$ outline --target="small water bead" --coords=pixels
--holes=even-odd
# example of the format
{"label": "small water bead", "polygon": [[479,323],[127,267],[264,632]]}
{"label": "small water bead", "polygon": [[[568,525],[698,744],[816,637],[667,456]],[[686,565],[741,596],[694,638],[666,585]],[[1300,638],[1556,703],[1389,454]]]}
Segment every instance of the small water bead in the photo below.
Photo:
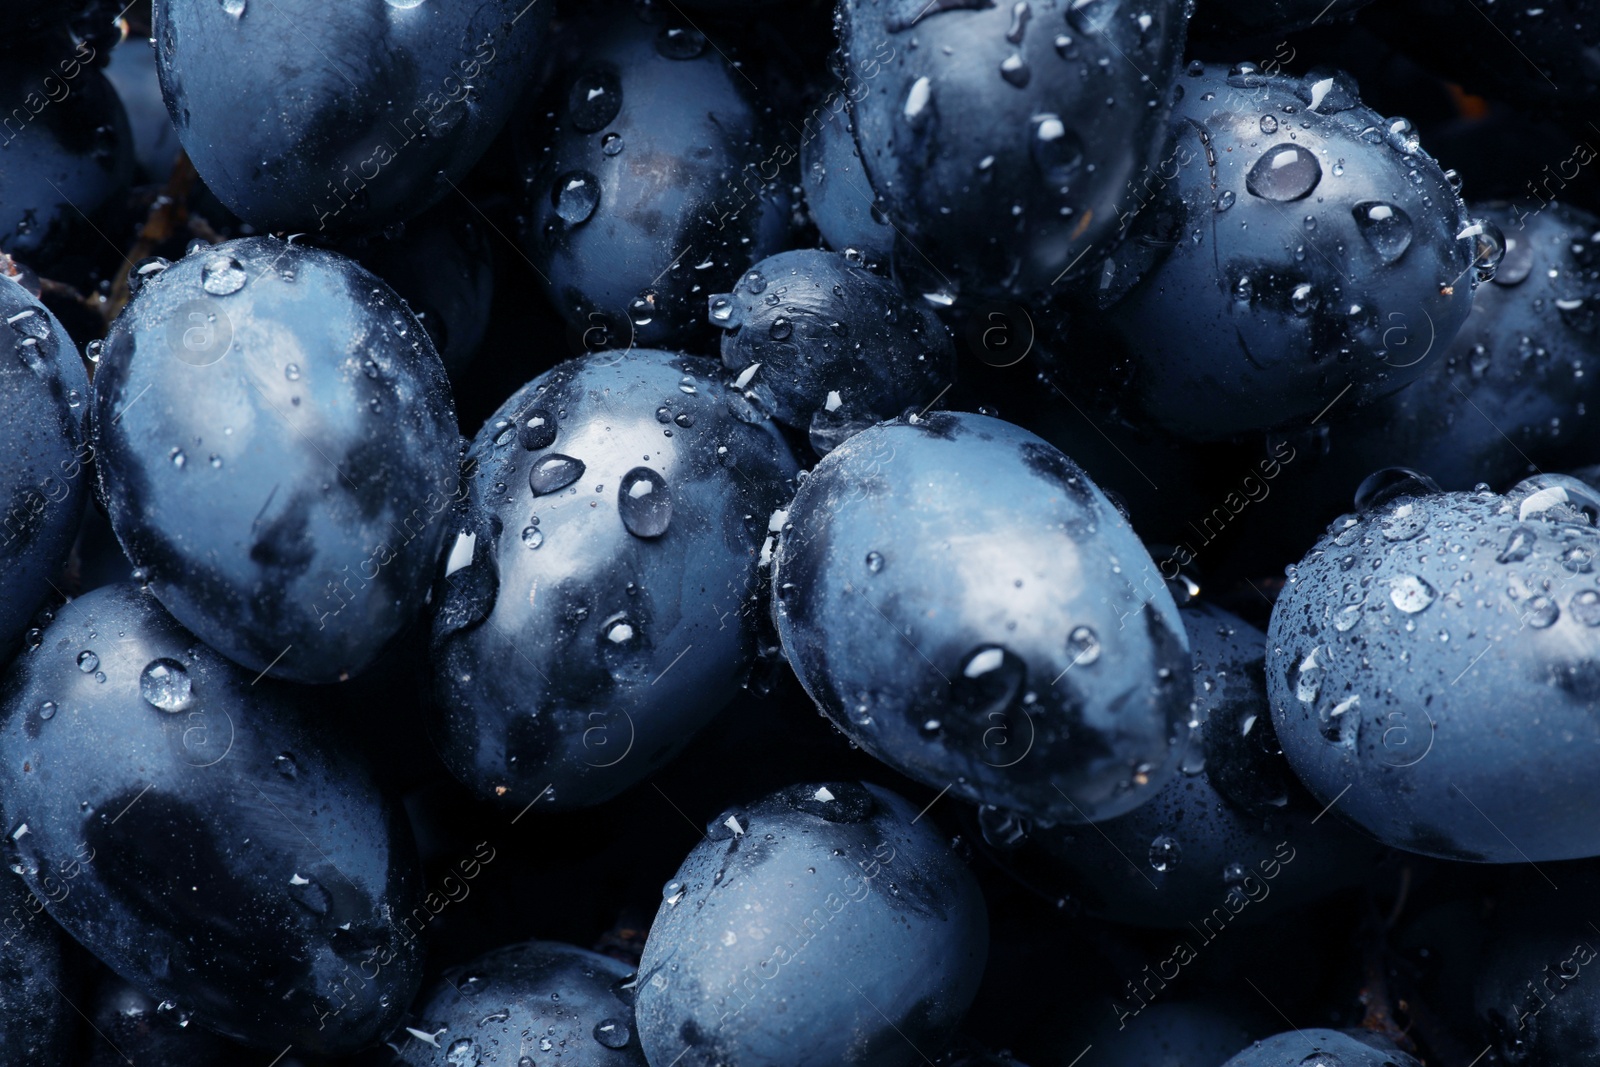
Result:
{"label": "small water bead", "polygon": [[1224,212],[1231,208],[1236,202],[1236,194],[1231,190],[1225,190],[1218,198],[1216,202],[1216,210],[1219,212]]}
{"label": "small water bead", "polygon": [[1084,145],[1079,135],[1071,130],[1059,115],[1052,113],[1036,115],[1030,122],[1033,135],[1030,141],[1030,153],[1036,166],[1049,188],[1059,193],[1068,189],[1082,167],[1085,155]]}
{"label": "small water bead", "polygon": [[582,461],[559,453],[553,453],[542,457],[534,463],[529,475],[530,488],[535,495],[545,495],[564,489],[580,478],[586,468]]}
{"label": "small water bead", "polygon": [[779,317],[774,319],[770,327],[769,332],[772,339],[779,341],[787,340],[792,334],[792,324],[787,318]]}
{"label": "small water bead", "polygon": [[86,674],[92,673],[98,669],[100,660],[96,653],[91,650],[85,650],[80,652],[76,659],[79,670]]}
{"label": "small water bead", "polygon": [[140,674],[140,692],[144,699],[153,706],[169,713],[181,711],[189,705],[192,695],[192,684],[185,666],[170,658],[157,658],[148,664]]}
{"label": "small water bead", "polygon": [[624,138],[620,134],[612,132],[607,134],[602,138],[601,147],[602,152],[605,156],[613,157],[621,153],[625,147]]}
{"label": "small water bead", "polygon": [[1271,135],[1277,133],[1279,126],[1278,121],[1273,115],[1265,115],[1260,119],[1259,126],[1262,133],[1267,135]]}
{"label": "small water bead", "polygon": [[698,57],[706,51],[707,39],[698,31],[691,28],[668,27],[662,29],[656,36],[656,49],[663,57],[675,60],[690,60]]}
{"label": "small water bead", "polygon": [[1031,70],[1026,61],[1020,53],[1013,53],[1004,59],[999,66],[999,73],[1006,82],[1016,88],[1025,88],[1031,80]]}
{"label": "small water bead", "polygon": [[884,564],[884,556],[879,552],[874,550],[868,552],[865,558],[865,564],[868,570],[875,574],[882,571]]}
{"label": "small water bead", "polygon": [[275,771],[286,779],[295,779],[298,775],[298,766],[293,754],[285,752],[273,757],[272,764]]}
{"label": "small water bead", "polygon": [[1071,631],[1067,640],[1067,649],[1072,658],[1072,665],[1092,665],[1101,657],[1102,646],[1095,631],[1088,626],[1078,626]]}
{"label": "small water bead", "polygon": [[543,532],[539,530],[537,526],[529,525],[522,530],[520,537],[523,544],[530,549],[538,549],[543,545],[545,538]]}
{"label": "small water bead", "polygon": [[1291,306],[1294,312],[1299,315],[1305,315],[1316,309],[1320,303],[1320,299],[1317,295],[1313,286],[1309,283],[1301,283],[1294,288],[1291,293]]}
{"label": "small water bead", "polygon": [[288,381],[298,381],[301,377],[301,371],[299,365],[291,362],[285,366],[285,376]]}
{"label": "small water bead", "polygon": [[58,709],[56,703],[52,701],[46,701],[41,704],[38,714],[40,719],[47,721],[55,716]]}
{"label": "small water bead", "polygon": [[622,1020],[615,1018],[606,1018],[595,1025],[593,1033],[596,1040],[605,1047],[613,1049],[620,1049],[627,1046],[632,1036],[629,1026]]}
{"label": "small water bead", "polygon": [[1155,871],[1163,873],[1177,866],[1181,858],[1181,846],[1175,838],[1167,835],[1159,835],[1151,843],[1148,856],[1149,864]]}

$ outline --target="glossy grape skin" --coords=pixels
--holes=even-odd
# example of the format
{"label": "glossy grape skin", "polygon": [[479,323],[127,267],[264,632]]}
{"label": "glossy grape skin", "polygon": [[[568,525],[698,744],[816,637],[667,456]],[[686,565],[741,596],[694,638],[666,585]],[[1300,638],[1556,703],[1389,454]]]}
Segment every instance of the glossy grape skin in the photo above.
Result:
{"label": "glossy grape skin", "polygon": [[1344,1032],[1317,1027],[1278,1034],[1256,1043],[1227,1061],[1222,1067],[1352,1067],[1420,1067],[1417,1060],[1396,1048],[1387,1039],[1376,1034],[1360,1031]]}
{"label": "glossy grape skin", "polygon": [[0,101],[7,102],[0,129],[0,248],[13,255],[48,261],[70,250],[80,233],[95,234],[84,222],[130,182],[134,165],[132,136],[126,112],[110,83],[96,65],[106,42],[70,41],[64,37],[37,42],[22,54],[7,54],[0,66]]}
{"label": "glossy grape skin", "polygon": [[1150,797],[1177,770],[1172,741],[1187,713],[1187,641],[1170,594],[1126,521],[1072,461],[1024,430],[988,416],[939,412],[880,425],[853,436],[815,468],[786,512],[775,556],[775,617],[786,655],[814,701],[853,741],[906,775],[952,794],[1052,821],[1085,822],[1122,815]]}
{"label": "glossy grape skin", "polygon": [[804,1062],[880,1067],[906,1067],[918,1061],[917,1045],[939,1047],[973,998],[987,945],[987,918],[976,882],[930,825],[916,825],[913,805],[881,787],[850,782],[800,784],[718,816],[667,887],[647,941],[637,984],[637,1016],[641,1041],[653,1065],[677,1061],[689,1067],[735,1062],[748,1067],[778,1067],[796,1062],[796,1042],[804,1042]]}
{"label": "glossy grape skin", "polygon": [[448,514],[461,491],[458,430],[445,371],[424,331],[394,292],[366,270],[337,254],[265,238],[248,238],[197,251],[145,279],[105,341],[94,386],[93,438],[102,495],[120,542],[167,609],[219,651],[257,672],[314,684],[338,681],[360,673],[421,608],[449,528]]}
{"label": "glossy grape skin", "polygon": [[7,877],[0,880],[0,929],[4,932],[0,950],[0,1063],[66,1063],[74,1036],[74,1024],[65,997],[78,995],[76,970],[69,939],[44,910],[45,902],[18,879]]}
{"label": "glossy grape skin", "polygon": [[664,763],[739,690],[756,650],[760,560],[769,517],[791,491],[794,462],[770,423],[719,383],[724,374],[714,362],[660,350],[599,353],[560,365],[520,389],[480,431],[468,456],[475,465],[464,524],[438,597],[432,651],[438,711],[434,736],[445,763],[474,793],[520,810],[538,797],[541,807],[578,808],[613,797]]}
{"label": "glossy grape skin", "polygon": [[0,662],[10,656],[35,610],[51,591],[76,534],[86,498],[91,454],[84,429],[88,381],[75,345],[55,317],[31,294],[11,278],[0,276],[0,317],[11,325],[0,345],[10,345],[16,356],[0,359],[0,486],[4,510],[0,515]]}
{"label": "glossy grape skin", "polygon": [[857,146],[880,206],[898,232],[895,271],[917,290],[970,301],[1032,295],[1095,265],[1092,249],[1106,250],[1122,238],[1130,184],[1158,156],[1188,19],[1182,2],[1163,0],[1132,10],[1117,4],[1032,3],[1027,8],[962,0],[848,0],[839,6],[841,57],[862,74],[864,89],[850,104]]}
{"label": "glossy grape skin", "polygon": [[[239,217],[264,230],[339,232],[369,231],[413,216],[446,196],[482,154],[507,118],[531,71],[549,20],[551,5],[499,0],[470,5],[412,4],[365,0],[330,7],[317,0],[156,0],[152,14],[162,92],[180,140],[206,184]],[[252,89],[245,122],[235,108],[215,106],[217,100],[234,100],[246,84]],[[308,57],[308,32],[317,42]]]}
{"label": "glossy grape skin", "polygon": [[1547,474],[1521,483],[1504,496],[1489,492],[1392,495],[1338,521],[1292,572],[1271,616],[1267,681],[1278,738],[1292,767],[1317,799],[1389,846],[1442,858],[1497,863],[1535,862],[1600,855],[1600,794],[1589,784],[1588,753],[1600,738],[1592,708],[1600,694],[1600,595],[1592,563],[1600,553],[1600,498],[1576,479]]}
{"label": "glossy grape skin", "polygon": [[768,138],[766,114],[752,82],[731,66],[703,34],[686,24],[626,4],[594,3],[557,36],[558,71],[542,103],[517,127],[528,198],[521,245],[545,284],[552,302],[574,329],[606,335],[609,347],[691,347],[706,334],[705,297],[726,290],[753,261],[783,248],[788,229],[788,205],[780,174],[793,169],[798,150]]}
{"label": "glossy grape skin", "polygon": [[784,425],[808,432],[814,450],[823,455],[852,433],[913,406],[923,408],[955,379],[955,353],[948,332],[931,310],[911,301],[893,281],[868,271],[858,258],[817,250],[799,250],[771,256],[753,265],[731,293],[710,296],[710,320],[722,330],[721,360],[748,397]]}
{"label": "glossy grape skin", "polygon": [[[1491,267],[1494,253],[1461,236],[1471,220],[1440,167],[1415,142],[1415,135],[1361,104],[1352,80],[1340,72],[1316,71],[1302,78],[1263,73],[1250,63],[1231,68],[1195,62],[1183,76],[1163,168],[1143,183],[1135,241],[1113,256],[1117,284],[1132,286],[1108,314],[1136,369],[1130,389],[1145,417],[1180,437],[1204,441],[1265,428],[1314,423],[1337,401],[1351,408],[1390,393],[1421,375],[1465,322],[1478,279],[1473,256]],[[1436,336],[1431,352],[1411,340]]]}
{"label": "glossy grape skin", "polygon": [[1266,635],[1225,610],[1198,601],[1180,607],[1193,655],[1191,723],[1181,746],[1180,771],[1150,801],[1124,815],[1088,826],[1037,826],[997,809],[984,809],[977,815],[982,834],[1000,863],[1049,896],[1073,898],[1098,917],[1137,926],[1216,929],[1278,915],[1358,882],[1383,851],[1333,818],[1321,818],[1323,805],[1305,792],[1285,760],[1274,733],[1265,688]]}
{"label": "glossy grape skin", "polygon": [[413,1030],[431,1035],[428,1041],[402,1030],[401,1061],[414,1067],[452,1067],[471,1062],[512,1064],[560,1047],[553,1061],[564,1067],[648,1067],[633,1030],[631,987],[632,969],[614,959],[561,943],[531,941],[502,947],[446,971],[417,1001]]}
{"label": "glossy grape skin", "polygon": [[378,796],[361,761],[330,728],[328,709],[295,688],[255,677],[203,646],[136,585],[112,585],[78,598],[45,633],[41,646],[16,660],[0,685],[0,797],[22,881],[43,901],[51,916],[105,963],[152,998],[172,1000],[207,1026],[241,1042],[277,1050],[288,1044],[325,1055],[352,1052],[388,1032],[421,981],[422,944],[409,922],[420,896],[415,847],[397,812]]}

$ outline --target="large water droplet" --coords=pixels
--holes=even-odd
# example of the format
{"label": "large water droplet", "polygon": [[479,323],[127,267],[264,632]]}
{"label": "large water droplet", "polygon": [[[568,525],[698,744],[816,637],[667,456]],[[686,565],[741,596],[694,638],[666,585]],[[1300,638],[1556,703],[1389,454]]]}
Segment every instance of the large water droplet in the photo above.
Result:
{"label": "large water droplet", "polygon": [[518,421],[517,433],[520,442],[525,449],[531,451],[539,450],[547,447],[555,441],[558,430],[557,419],[546,410],[535,408],[525,413]]}
{"label": "large water droplet", "polygon": [[1512,528],[1503,547],[1496,557],[1498,562],[1503,563],[1521,562],[1530,555],[1537,541],[1537,533],[1529,526],[1520,524]]}
{"label": "large water droplet", "polygon": [[1322,681],[1322,669],[1318,659],[1321,649],[1318,645],[1296,665],[1293,672],[1297,699],[1303,703],[1314,703],[1319,695]]}
{"label": "large water droplet", "polygon": [[1361,700],[1359,694],[1354,694],[1329,706],[1320,715],[1319,729],[1326,740],[1348,745],[1353,744],[1356,739],[1360,720],[1360,708]]}
{"label": "large water droplet", "polygon": [[698,57],[706,51],[707,40],[699,31],[691,28],[668,27],[662,29],[656,36],[656,49],[664,57],[675,60],[690,60]]}
{"label": "large water droplet", "polygon": [[542,457],[534,463],[529,476],[529,485],[535,495],[545,495],[565,488],[581,477],[586,467],[582,461],[563,454],[554,453]]}
{"label": "large water droplet", "polygon": [[1553,599],[1544,595],[1538,595],[1528,601],[1525,614],[1529,625],[1537,629],[1544,629],[1550,627],[1559,619],[1560,609]]}
{"label": "large water droplet", "polygon": [[618,491],[618,508],[623,523],[630,533],[642,538],[655,538],[665,533],[672,518],[672,496],[664,478],[650,467],[634,467],[624,475]]}
{"label": "large water droplet", "polygon": [[1392,263],[1399,259],[1411,245],[1415,228],[1408,215],[1399,207],[1384,201],[1360,201],[1351,210],[1359,231],[1368,244],[1387,263]]}
{"label": "large water droplet", "polygon": [[1472,219],[1456,239],[1470,241],[1473,264],[1479,281],[1493,280],[1506,249],[1506,239],[1496,223],[1486,218]]}
{"label": "large water droplet", "polygon": [[1401,611],[1410,614],[1421,612],[1433,603],[1436,595],[1434,588],[1426,581],[1417,575],[1403,575],[1392,580],[1390,588],[1390,600]]}
{"label": "large water droplet", "polygon": [[1048,186],[1058,193],[1070,185],[1080,170],[1084,156],[1083,143],[1077,134],[1068,128],[1058,115],[1048,113],[1034,116],[1031,121],[1030,151],[1033,159]]}
{"label": "large water droplet", "polygon": [[612,122],[620,111],[622,100],[622,88],[619,76],[609,70],[592,69],[579,75],[569,95],[569,111],[573,125],[580,131],[589,133],[598,132]]}
{"label": "large water droplet", "polygon": [[908,89],[902,110],[903,117],[913,130],[919,133],[924,133],[931,127],[936,118],[936,109],[933,97],[931,80],[924,75],[915,80]]}
{"label": "large water droplet", "polygon": [[600,187],[598,179],[587,171],[575,170],[565,173],[556,179],[551,192],[552,203],[558,215],[570,225],[577,225],[587,221],[595,213],[600,197]]}
{"label": "large water droplet", "polygon": [[471,1038],[463,1038],[454,1042],[449,1046],[446,1056],[446,1061],[449,1067],[478,1067],[480,1060],[479,1051]]}
{"label": "large water droplet", "polygon": [[1380,523],[1380,533],[1385,540],[1394,542],[1408,540],[1418,536],[1427,526],[1427,511],[1420,501],[1406,500],[1397,505],[1383,517]]}
{"label": "large water droplet", "polygon": [[1579,591],[1573,598],[1570,604],[1570,609],[1574,617],[1585,626],[1590,627],[1600,626],[1600,593],[1592,589]]}
{"label": "large water droplet", "polygon": [[1421,497],[1442,493],[1438,483],[1428,476],[1406,467],[1387,467],[1379,470],[1368,476],[1358,487],[1354,497],[1354,506],[1358,512],[1368,512],[1405,497]]}
{"label": "large water droplet", "polygon": [[219,296],[232,294],[240,290],[246,284],[247,276],[240,262],[231,256],[223,254],[214,256],[205,263],[202,269],[202,288],[208,293]]}
{"label": "large water droplet", "polygon": [[144,699],[154,707],[167,712],[178,712],[187,707],[192,699],[191,681],[184,666],[175,660],[167,658],[158,658],[149,663],[143,670],[140,677],[140,691]]}
{"label": "large water droplet", "polygon": [[954,703],[971,713],[971,721],[982,724],[992,715],[1005,712],[1017,701],[1026,685],[1027,669],[1025,661],[1004,647],[997,645],[983,645],[968,654],[951,686],[951,696]]}
{"label": "large water droplet", "polygon": [[32,308],[26,308],[6,320],[13,330],[24,337],[40,341],[46,340],[50,334],[50,327],[44,316]]}
{"label": "large water droplet", "polygon": [[1246,178],[1246,187],[1251,194],[1264,199],[1282,202],[1293,201],[1307,196],[1318,184],[1322,175],[1320,164],[1311,152],[1298,144],[1281,144],[1268,150],[1249,171]]}

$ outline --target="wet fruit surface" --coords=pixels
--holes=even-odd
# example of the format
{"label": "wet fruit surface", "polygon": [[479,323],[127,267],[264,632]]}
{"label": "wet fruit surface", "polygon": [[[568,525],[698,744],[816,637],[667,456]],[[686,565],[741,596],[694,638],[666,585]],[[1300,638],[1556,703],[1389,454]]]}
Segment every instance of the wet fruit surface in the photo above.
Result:
{"label": "wet fruit surface", "polygon": [[421,943],[397,920],[417,905],[419,874],[409,833],[373,790],[364,767],[315,728],[319,708],[281,683],[261,682],[201,644],[173,620],[148,592],[118,584],[82,597],[12,668],[4,682],[0,804],[12,824],[7,836],[16,871],[56,921],[137,987],[243,1042],[278,1048],[287,1042],[333,1054],[360,1048],[387,1031],[420,982]]}
{"label": "wet fruit surface", "polygon": [[439,751],[454,773],[478,794],[522,808],[536,799],[559,808],[593,804],[642,779],[682,746],[738,690],[754,657],[769,517],[792,492],[793,461],[777,433],[746,401],[721,387],[716,363],[661,351],[633,350],[623,359],[606,352],[561,365],[525,386],[481,430],[468,456],[475,467],[463,526],[450,548],[433,635]]}
{"label": "wet fruit surface", "polygon": [[393,1067],[1573,1067],[1598,1061],[1600,644],[1600,142],[1595,0],[162,0],[10,0],[0,48],[0,879],[0,1067]]}
{"label": "wet fruit surface", "polygon": [[1552,474],[1523,481],[1507,493],[1436,493],[1409,476],[1364,501],[1361,512],[1341,518],[1294,571],[1273,613],[1266,675],[1273,716],[1285,755],[1312,793],[1326,804],[1343,792],[1339,811],[1386,844],[1444,858],[1498,862],[1534,862],[1595,854],[1596,796],[1583,785],[1585,750],[1595,741],[1596,659],[1600,649],[1600,594],[1593,565],[1600,543],[1593,521],[1600,499],[1578,480]]}
{"label": "wet fruit surface", "polygon": [[344,257],[261,237],[197,252],[147,275],[105,344],[94,391],[94,438],[101,484],[117,536],[167,608],[243,666],[299,681],[332,683],[360,672],[412,616],[433,573],[461,487],[453,403],[439,358],[415,317],[382,282]]}
{"label": "wet fruit surface", "polygon": [[915,1045],[945,1039],[970,1000],[986,946],[987,925],[981,897],[971,877],[936,834],[913,825],[915,811],[908,802],[882,788],[853,783],[801,783],[747,806],[730,809],[707,824],[706,838],[665,886],[636,982],[640,1039],[652,1062],[790,1064],[794,1042],[804,1040],[818,1062],[895,1065],[916,1063]]}
{"label": "wet fruit surface", "polygon": [[[317,3],[301,0],[162,0],[154,5],[153,37],[164,96],[180,141],[209,185],[235,214],[262,227],[336,232],[370,230],[401,220],[448,195],[506,121],[517,90],[527,77],[548,22],[548,4],[525,8],[508,0],[463,7],[396,0],[366,0],[344,8],[309,50],[300,26],[318,18]],[[245,84],[268,96],[261,103],[263,121],[240,124],[232,111],[208,102],[235,97]]]}
{"label": "wet fruit surface", "polygon": [[1187,641],[1170,594],[1122,516],[1074,463],[1033,435],[988,417],[938,413],[889,423],[858,434],[820,463],[781,518],[775,568],[775,615],[786,653],[812,698],[856,742],[910,776],[973,800],[1064,822],[1099,820],[1131,810],[1176,772],[1171,743],[1186,707]]}
{"label": "wet fruit surface", "polygon": [[1409,119],[1384,117],[1361,104],[1353,79],[1336,71],[1317,71],[1300,78],[1265,74],[1253,64],[1214,66],[1195,63],[1180,80],[1182,95],[1173,113],[1166,171],[1145,184],[1148,204],[1137,224],[1140,239],[1125,253],[1114,254],[1104,271],[1135,285],[1111,315],[1136,364],[1134,389],[1147,416],[1182,437],[1203,438],[1316,418],[1348,391],[1353,406],[1394,391],[1424,372],[1465,322],[1480,274],[1487,279],[1503,251],[1503,236],[1470,218],[1440,167],[1423,151]]}

